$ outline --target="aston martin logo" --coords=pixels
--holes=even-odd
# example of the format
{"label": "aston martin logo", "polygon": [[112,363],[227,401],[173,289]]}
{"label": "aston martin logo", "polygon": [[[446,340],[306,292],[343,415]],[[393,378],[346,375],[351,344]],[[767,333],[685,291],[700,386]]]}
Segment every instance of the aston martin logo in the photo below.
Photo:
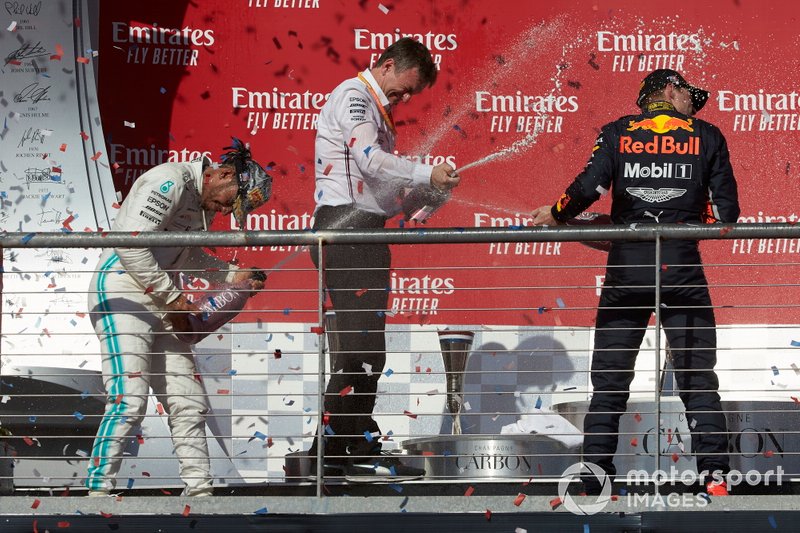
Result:
{"label": "aston martin logo", "polygon": [[645,187],[629,187],[625,190],[630,194],[647,202],[654,203],[659,203],[683,196],[687,191],[686,189],[670,188],[661,188],[657,189]]}

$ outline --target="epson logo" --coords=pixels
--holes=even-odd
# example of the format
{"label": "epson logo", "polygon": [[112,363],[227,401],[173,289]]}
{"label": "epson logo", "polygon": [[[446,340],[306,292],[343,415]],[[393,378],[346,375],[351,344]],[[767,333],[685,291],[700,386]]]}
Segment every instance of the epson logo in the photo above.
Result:
{"label": "epson logo", "polygon": [[688,179],[692,178],[692,164],[669,163],[644,165],[640,163],[625,163],[623,178],[667,178]]}

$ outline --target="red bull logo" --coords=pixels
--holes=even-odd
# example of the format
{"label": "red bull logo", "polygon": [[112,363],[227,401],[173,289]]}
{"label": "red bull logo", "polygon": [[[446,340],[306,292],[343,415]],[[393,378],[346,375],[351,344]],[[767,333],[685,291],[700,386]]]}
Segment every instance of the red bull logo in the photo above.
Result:
{"label": "red bull logo", "polygon": [[693,119],[683,119],[663,114],[648,118],[644,118],[638,121],[629,121],[629,126],[626,131],[633,131],[638,129],[645,130],[649,130],[661,134],[680,129],[690,132],[694,131],[692,125]]}
{"label": "red bull logo", "polygon": [[619,152],[627,154],[667,154],[696,155],[700,154],[700,137],[689,137],[687,141],[683,142],[679,142],[670,136],[654,136],[652,140],[648,142],[640,141],[634,141],[632,137],[628,136],[620,136]]}

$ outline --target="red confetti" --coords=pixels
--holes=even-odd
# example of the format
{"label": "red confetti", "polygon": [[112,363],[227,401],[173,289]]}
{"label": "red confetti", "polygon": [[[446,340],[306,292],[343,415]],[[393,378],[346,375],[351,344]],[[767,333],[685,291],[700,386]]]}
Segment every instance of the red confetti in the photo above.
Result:
{"label": "red confetti", "polygon": [[217,394],[224,395],[230,394],[230,390],[228,389],[218,389],[217,392]]}
{"label": "red confetti", "polygon": [[349,385],[340,390],[339,394],[342,398],[343,397],[349,394],[353,391],[353,389],[352,385]]}
{"label": "red confetti", "polygon": [[522,504],[526,497],[526,495],[522,493],[519,493],[515,499],[514,501],[514,505],[519,507]]}
{"label": "red confetti", "polygon": [[356,140],[355,136],[353,139],[352,137],[348,145],[351,149],[352,148]]}
{"label": "red confetti", "polygon": [[139,434],[137,434],[136,437],[137,437],[137,441],[139,445],[143,445],[145,442],[143,435]]}
{"label": "red confetti", "polygon": [[362,288],[364,289],[360,289],[355,293],[357,297],[360,297],[364,295],[369,290],[366,288]]}
{"label": "red confetti", "polygon": [[37,525],[37,520],[34,520],[32,525],[33,531],[35,533],[39,533]]}
{"label": "red confetti", "polygon": [[69,215],[69,217],[62,222],[62,226],[71,231],[72,231],[70,224],[74,219],[75,218],[73,215]]}
{"label": "red confetti", "polygon": [[723,236],[730,232],[733,228],[731,227],[725,227],[720,230],[720,236]]}
{"label": "red confetti", "polygon": [[430,451],[423,451],[422,454],[424,456],[433,456],[435,455],[434,452]]}
{"label": "red confetti", "polygon": [[132,231],[130,235],[135,237],[139,235],[140,233],[140,231]]}
{"label": "red confetti", "polygon": [[552,510],[554,510],[561,506],[563,502],[562,502],[561,498],[555,498],[549,502]]}
{"label": "red confetti", "polygon": [[97,456],[93,458],[93,462],[95,467],[99,467],[100,461],[100,457]]}
{"label": "red confetti", "polygon": [[26,445],[31,446],[35,443],[34,442],[30,437],[25,436],[24,438],[23,436],[23,440]]}
{"label": "red confetti", "polygon": [[637,423],[641,422],[642,418],[642,416],[638,413],[637,412],[634,416],[634,418]]}
{"label": "red confetti", "polygon": [[60,521],[57,523],[57,527],[60,528],[69,528],[70,526],[70,522],[66,521]]}
{"label": "red confetti", "polygon": [[9,60],[7,60],[7,63],[10,64],[17,66],[19,66],[22,64],[19,60],[13,59]]}
{"label": "red confetti", "polygon": [[474,493],[474,489],[475,490],[473,486],[469,486],[466,491],[465,490],[464,496],[470,496]]}
{"label": "red confetti", "polygon": [[185,517],[186,517],[190,514],[190,510],[191,510],[189,505],[185,505],[182,515]]}
{"label": "red confetti", "polygon": [[486,509],[485,514],[486,520],[489,521],[491,520],[492,512],[488,509]]}
{"label": "red confetti", "polygon": [[99,151],[95,153],[95,155],[90,158],[92,161],[96,161],[101,157],[102,153],[102,152]]}
{"label": "red confetti", "polygon": [[145,471],[143,471],[142,474],[144,477],[151,477],[151,474],[149,472]]}
{"label": "red confetti", "polygon": [[84,133],[86,132],[81,131],[80,134],[80,135],[84,141],[88,140],[89,138],[88,134]]}
{"label": "red confetti", "polygon": [[163,415],[165,412],[163,405],[159,402],[156,405],[157,412],[161,415]]}
{"label": "red confetti", "polygon": [[100,513],[102,517],[106,518],[110,518],[114,515],[111,513],[106,513],[101,511]]}
{"label": "red confetti", "polygon": [[145,289],[144,294],[146,295],[152,293],[154,290],[155,289],[151,286],[149,286]]}
{"label": "red confetti", "polygon": [[276,349],[274,352],[274,358],[277,359],[281,359],[282,355],[282,353],[280,349]]}
{"label": "red confetti", "polygon": [[121,207],[121,205],[119,203],[115,202],[112,204],[112,208],[116,209],[120,209]]}
{"label": "red confetti", "polygon": [[218,340],[222,340],[224,337],[224,335],[220,334],[217,335]]}
{"label": "red confetti", "polygon": [[415,419],[417,419],[417,415],[412,413],[412,412],[405,410],[404,409],[404,414],[410,418]]}
{"label": "red confetti", "polygon": [[316,326],[310,328],[311,333],[317,334],[318,335],[322,335],[324,332],[324,327]]}
{"label": "red confetti", "polygon": [[800,400],[796,397],[792,396],[790,397],[796,404],[800,404]]}
{"label": "red confetti", "polygon": [[51,173],[58,173],[58,174],[62,173],[62,169],[59,167],[52,167],[51,171],[53,172]]}
{"label": "red confetti", "polygon": [[90,60],[87,58],[82,56],[78,56],[76,59],[77,63],[88,64],[90,63]]}
{"label": "red confetti", "polygon": [[679,460],[679,455],[677,453],[673,453],[672,456],[672,458],[673,462],[677,463]]}
{"label": "red confetti", "polygon": [[171,491],[165,489],[161,489],[161,492],[165,495],[172,495]]}
{"label": "red confetti", "polygon": [[359,181],[357,185],[357,190],[358,194],[363,194],[364,184],[364,182],[363,181]]}
{"label": "red confetti", "polygon": [[766,457],[769,458],[773,457],[774,453],[773,451],[769,450],[765,450],[763,454],[765,458]]}
{"label": "red confetti", "polygon": [[330,412],[328,412],[326,411],[323,416],[323,425],[329,425],[330,421]]}
{"label": "red confetti", "polygon": [[59,148],[60,151],[65,152],[67,148],[67,144],[63,143],[62,143]]}
{"label": "red confetti", "polygon": [[333,166],[329,163],[325,168],[323,171],[323,174],[327,176],[330,172],[331,171]]}
{"label": "red confetti", "polygon": [[39,499],[35,499],[32,504],[31,507],[33,509],[37,509],[39,506],[41,502]]}
{"label": "red confetti", "polygon": [[634,447],[637,447],[638,445],[638,439],[636,438],[632,438],[630,442],[630,445]]}
{"label": "red confetti", "polygon": [[619,497],[616,495],[612,495],[611,498],[611,500],[616,502],[617,500],[618,502]]}

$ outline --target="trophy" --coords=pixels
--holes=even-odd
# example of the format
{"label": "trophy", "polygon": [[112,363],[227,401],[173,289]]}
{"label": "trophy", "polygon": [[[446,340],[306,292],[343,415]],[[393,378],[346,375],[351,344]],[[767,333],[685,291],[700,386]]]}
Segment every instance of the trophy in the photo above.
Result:
{"label": "trophy", "polygon": [[438,332],[440,345],[446,374],[447,407],[453,418],[452,435],[462,435],[460,414],[463,403],[464,391],[464,380],[467,361],[472,345],[474,333],[469,331],[452,331],[447,330]]}

